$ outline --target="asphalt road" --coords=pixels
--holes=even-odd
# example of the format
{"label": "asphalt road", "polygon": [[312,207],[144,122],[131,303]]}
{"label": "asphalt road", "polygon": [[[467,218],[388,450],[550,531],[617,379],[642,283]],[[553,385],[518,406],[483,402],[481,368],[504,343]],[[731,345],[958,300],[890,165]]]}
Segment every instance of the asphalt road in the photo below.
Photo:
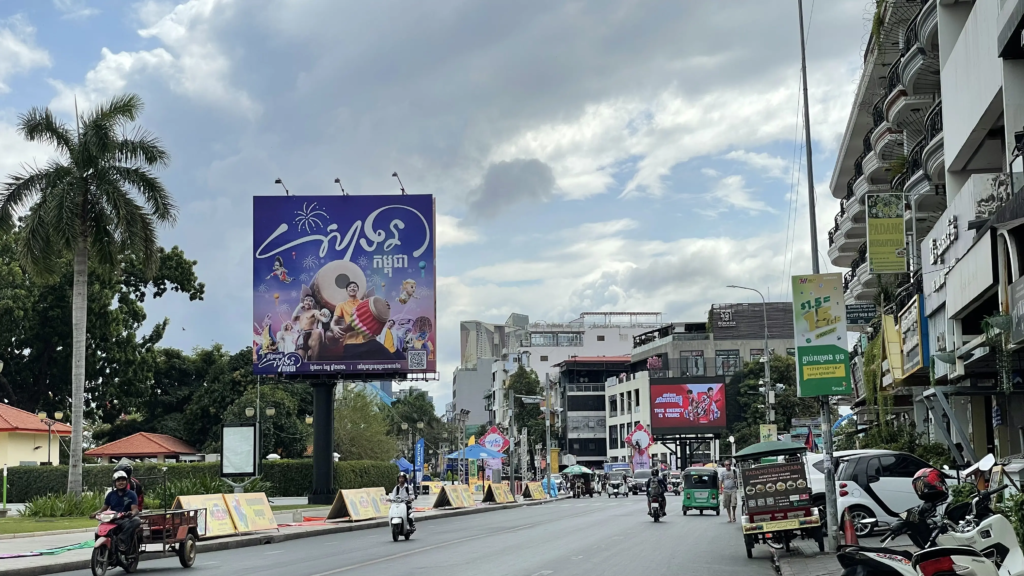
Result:
{"label": "asphalt road", "polygon": [[[642,574],[646,576],[772,576],[767,549],[757,551],[754,559],[746,559],[739,525],[726,523],[724,515],[681,516],[679,497],[668,496],[670,515],[657,525],[647,516],[644,497],[612,499],[596,497],[424,522],[410,541],[393,542],[387,529],[376,529],[303,539],[278,544],[220,552],[200,554],[188,576],[273,575],[302,576],[408,574],[456,576],[592,576],[596,574]],[[139,574],[183,574],[175,558],[140,563]],[[86,575],[88,570],[64,574]]]}

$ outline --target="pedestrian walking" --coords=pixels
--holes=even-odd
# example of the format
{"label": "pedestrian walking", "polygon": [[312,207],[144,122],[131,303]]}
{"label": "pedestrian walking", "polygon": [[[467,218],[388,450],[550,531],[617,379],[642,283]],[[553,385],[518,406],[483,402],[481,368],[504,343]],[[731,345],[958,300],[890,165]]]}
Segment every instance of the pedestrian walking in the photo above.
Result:
{"label": "pedestrian walking", "polygon": [[737,471],[733,469],[731,460],[726,460],[725,465],[725,469],[719,475],[720,481],[721,501],[728,514],[728,522],[732,523],[736,522],[736,514],[735,516],[737,493],[739,484]]}

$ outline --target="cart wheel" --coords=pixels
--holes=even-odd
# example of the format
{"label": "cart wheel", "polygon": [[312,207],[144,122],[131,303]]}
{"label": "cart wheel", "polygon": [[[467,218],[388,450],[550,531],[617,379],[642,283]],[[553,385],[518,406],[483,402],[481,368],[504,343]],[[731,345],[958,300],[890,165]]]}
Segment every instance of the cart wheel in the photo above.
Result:
{"label": "cart wheel", "polygon": [[682,510],[683,515],[686,516],[688,512],[688,509],[684,507]]}
{"label": "cart wheel", "polygon": [[703,515],[704,510],[702,508],[700,511],[699,509],[699,514],[702,515]]}
{"label": "cart wheel", "polygon": [[91,571],[94,576],[104,576],[108,568],[108,557],[111,550],[109,546],[101,546],[93,549],[91,560]]}
{"label": "cart wheel", "polygon": [[818,527],[812,532],[814,540],[818,543],[819,552],[824,552],[825,548],[824,543],[824,530],[820,527]]}
{"label": "cart wheel", "polygon": [[785,549],[787,553],[791,552],[791,540],[788,535],[784,535],[785,541]]}
{"label": "cart wheel", "polygon": [[197,554],[196,537],[192,534],[188,534],[183,542],[178,544],[178,556],[180,565],[184,568],[188,568],[192,567],[195,561]]}
{"label": "cart wheel", "polygon": [[746,549],[746,554],[748,558],[752,558],[752,551],[754,545],[751,536],[744,536],[744,540]]}
{"label": "cart wheel", "polygon": [[720,508],[716,508],[715,512],[717,517],[718,515],[719,517],[721,510]]}

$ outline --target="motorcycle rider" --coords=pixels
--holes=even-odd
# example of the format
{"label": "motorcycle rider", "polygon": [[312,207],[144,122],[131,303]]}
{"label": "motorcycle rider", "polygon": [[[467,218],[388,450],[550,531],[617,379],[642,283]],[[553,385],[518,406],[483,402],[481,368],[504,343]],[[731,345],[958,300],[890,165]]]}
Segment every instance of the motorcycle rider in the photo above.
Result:
{"label": "motorcycle rider", "polygon": [[413,517],[413,513],[412,504],[415,497],[408,482],[408,475],[402,471],[398,476],[397,484],[392,492],[391,497],[405,502],[407,510],[407,516],[410,533],[415,531],[415,525]]}
{"label": "motorcycle rider", "polygon": [[138,500],[138,508],[140,512],[144,509],[144,490],[140,481],[133,476],[133,467],[131,461],[124,458],[114,469],[116,471],[120,470],[126,472],[128,479],[128,488],[135,493]]}
{"label": "motorcycle rider", "polygon": [[128,477],[126,471],[118,470],[113,473],[113,481],[115,489],[106,495],[103,508],[94,514],[94,518],[100,514],[109,510],[126,514],[117,522],[118,526],[116,538],[119,549],[126,550],[135,532],[141,525],[141,520],[134,515],[139,512],[138,497],[129,487]]}
{"label": "motorcycle rider", "polygon": [[652,516],[651,500],[657,497],[662,510],[665,511],[666,501],[665,494],[668,490],[667,483],[664,476],[660,476],[660,470],[656,467],[651,470],[651,476],[646,482],[646,491],[648,496],[647,500],[648,508],[648,514]]}

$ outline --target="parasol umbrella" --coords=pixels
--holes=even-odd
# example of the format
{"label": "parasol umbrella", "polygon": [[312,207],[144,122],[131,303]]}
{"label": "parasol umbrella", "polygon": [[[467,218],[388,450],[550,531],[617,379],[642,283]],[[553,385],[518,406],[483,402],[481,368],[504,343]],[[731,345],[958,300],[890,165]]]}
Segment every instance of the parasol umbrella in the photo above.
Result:
{"label": "parasol umbrella", "polygon": [[587,475],[589,476],[595,474],[591,470],[586,468],[579,465],[574,465],[567,468],[561,472],[564,475]]}

